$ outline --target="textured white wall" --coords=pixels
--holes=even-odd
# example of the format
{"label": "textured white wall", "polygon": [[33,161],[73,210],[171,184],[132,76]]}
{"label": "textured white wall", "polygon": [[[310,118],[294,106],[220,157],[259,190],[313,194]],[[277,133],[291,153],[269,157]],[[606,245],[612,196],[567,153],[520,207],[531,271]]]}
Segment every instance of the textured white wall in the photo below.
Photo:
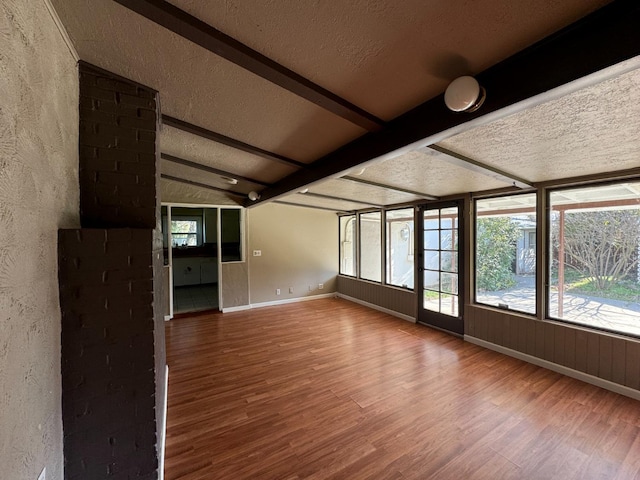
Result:
{"label": "textured white wall", "polygon": [[57,228],[77,226],[79,206],[78,177],[78,82],[75,62],[43,0],[3,0],[0,4],[0,478],[13,480],[36,479],[46,465],[48,480],[63,479],[60,352],[60,316],[57,273]]}
{"label": "textured white wall", "polygon": [[[338,255],[338,217],[332,212],[274,204],[267,204],[248,210],[248,247],[250,299],[252,304],[335,292],[339,260]],[[252,256],[253,250],[261,250],[262,256]],[[318,283],[324,283],[324,289],[318,290]],[[281,295],[276,295],[276,288],[281,288]],[[295,292],[289,293],[289,287],[293,287]],[[313,288],[309,292],[309,284]]]}

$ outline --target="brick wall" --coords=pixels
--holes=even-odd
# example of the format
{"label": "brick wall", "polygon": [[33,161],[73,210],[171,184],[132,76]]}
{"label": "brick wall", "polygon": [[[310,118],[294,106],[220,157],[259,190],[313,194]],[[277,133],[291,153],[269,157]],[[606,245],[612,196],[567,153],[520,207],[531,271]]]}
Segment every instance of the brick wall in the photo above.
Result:
{"label": "brick wall", "polygon": [[162,244],[159,230],[160,208],[157,190],[159,172],[156,146],[157,116],[155,91],[81,62],[80,67],[80,194],[81,228],[59,231],[59,276],[62,319],[63,430],[66,480],[158,479],[157,440],[162,429],[160,422],[164,405],[164,379],[165,369],[164,324],[160,298],[162,279]]}
{"label": "brick wall", "polygon": [[145,87],[116,78],[105,72],[81,63],[80,72],[80,146],[81,222],[84,227],[109,227],[156,228],[157,217],[156,172],[156,126],[157,120],[155,92]]}
{"label": "brick wall", "polygon": [[157,466],[155,428],[154,329],[152,248],[152,229],[73,229],[59,231],[59,270],[61,303],[64,307],[62,318],[62,358],[65,476],[66,480],[114,478],[157,479]]}

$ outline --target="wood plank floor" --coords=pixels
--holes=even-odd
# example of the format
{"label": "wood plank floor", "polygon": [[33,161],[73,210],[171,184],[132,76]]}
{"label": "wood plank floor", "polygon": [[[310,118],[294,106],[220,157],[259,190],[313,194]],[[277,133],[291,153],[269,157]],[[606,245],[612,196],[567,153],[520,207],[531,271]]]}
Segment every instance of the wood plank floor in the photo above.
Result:
{"label": "wood plank floor", "polygon": [[167,347],[170,372],[165,474],[166,480],[227,479],[542,479],[640,479],[640,402],[467,343],[457,338],[339,299],[325,299],[275,307],[168,321],[167,326]]}

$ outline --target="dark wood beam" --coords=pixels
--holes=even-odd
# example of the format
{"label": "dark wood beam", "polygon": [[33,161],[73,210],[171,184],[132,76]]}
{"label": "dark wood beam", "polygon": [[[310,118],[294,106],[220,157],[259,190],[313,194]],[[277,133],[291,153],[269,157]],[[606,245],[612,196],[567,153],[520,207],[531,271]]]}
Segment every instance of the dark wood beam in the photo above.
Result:
{"label": "dark wood beam", "polygon": [[261,192],[260,202],[269,201],[327,177],[334,177],[371,160],[388,154],[413,143],[423,141],[451,128],[561,86],[640,54],[640,1],[619,0],[608,5],[575,23],[477,75],[477,79],[487,92],[487,98],[483,106],[475,113],[456,113],[448,110],[445,106],[442,95],[426,102],[390,122],[381,131],[369,133],[326,155],[303,170],[294,173]]}
{"label": "dark wood beam", "polygon": [[222,170],[178,157],[169,154],[161,153],[161,158],[164,160],[189,167],[220,176],[235,178],[236,180],[263,186],[270,186],[271,184],[258,180]]}
{"label": "dark wood beam", "polygon": [[212,141],[223,144],[236,149],[273,161],[298,168],[303,168],[307,166],[306,164],[296,161],[286,157],[260,148],[207,129],[187,122],[167,115],[162,115],[162,122],[163,124]]}
{"label": "dark wood beam", "polygon": [[420,192],[380,183],[372,181],[357,177],[349,176],[344,176],[339,179],[355,182],[385,189],[409,194],[414,195],[427,200],[438,200],[439,197],[434,196]]}
{"label": "dark wood beam", "polygon": [[221,192],[230,195],[243,198],[247,198],[247,194],[209,185],[202,183],[193,181],[179,177],[163,174],[161,174],[161,178],[172,181],[186,184],[198,187]]}
{"label": "dark wood beam", "polygon": [[335,114],[369,131],[376,131],[384,125],[384,121],[368,112],[263,55],[166,1],[160,0],[114,0],[119,4],[139,14],[157,24],[227,60]]}
{"label": "dark wood beam", "polygon": [[485,175],[521,189],[532,188],[533,184],[526,180],[475,160],[458,153],[434,144],[424,148],[441,153],[438,159],[459,167]]}

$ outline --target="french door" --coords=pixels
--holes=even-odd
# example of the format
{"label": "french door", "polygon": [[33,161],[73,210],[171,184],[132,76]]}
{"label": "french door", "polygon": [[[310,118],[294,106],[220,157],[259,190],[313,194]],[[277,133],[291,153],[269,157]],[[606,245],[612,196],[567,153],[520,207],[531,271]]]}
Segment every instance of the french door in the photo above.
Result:
{"label": "french door", "polygon": [[465,331],[462,317],[461,280],[462,276],[461,267],[463,263],[459,249],[462,237],[460,218],[461,204],[457,202],[424,205],[419,209],[418,290],[418,321],[422,323],[462,335]]}

